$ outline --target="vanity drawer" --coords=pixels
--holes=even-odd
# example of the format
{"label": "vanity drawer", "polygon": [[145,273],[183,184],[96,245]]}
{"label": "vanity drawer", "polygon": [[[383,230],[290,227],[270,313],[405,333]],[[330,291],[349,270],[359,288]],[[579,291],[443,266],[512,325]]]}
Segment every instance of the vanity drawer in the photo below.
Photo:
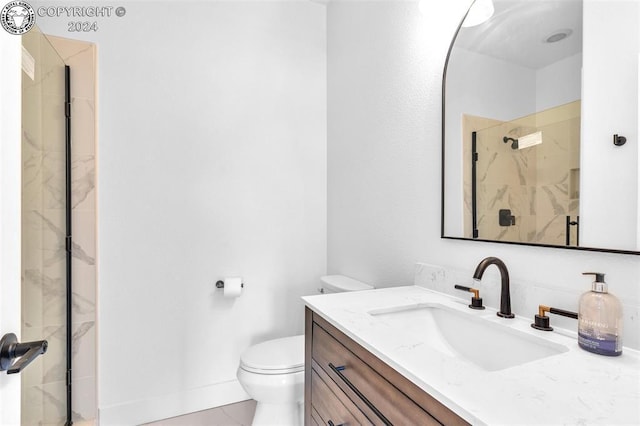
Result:
{"label": "vanity drawer", "polygon": [[350,351],[317,324],[313,326],[313,358],[327,374],[365,413],[370,412],[369,418],[379,419],[387,424],[424,425],[439,425],[440,423],[368,365],[361,359]]}
{"label": "vanity drawer", "polygon": [[[323,425],[328,425],[330,421],[335,425],[354,425],[363,424],[362,419],[358,421],[352,413],[352,411],[358,412],[357,407],[347,399],[347,404],[350,405],[350,409],[347,408],[341,399],[333,393],[325,381],[320,376],[315,370],[312,373],[312,407],[318,417],[315,421]],[[332,379],[326,378],[330,381]]]}
{"label": "vanity drawer", "polygon": [[311,412],[311,417],[310,424],[313,426],[323,426],[324,424],[323,420],[320,417],[316,410],[312,407]]}

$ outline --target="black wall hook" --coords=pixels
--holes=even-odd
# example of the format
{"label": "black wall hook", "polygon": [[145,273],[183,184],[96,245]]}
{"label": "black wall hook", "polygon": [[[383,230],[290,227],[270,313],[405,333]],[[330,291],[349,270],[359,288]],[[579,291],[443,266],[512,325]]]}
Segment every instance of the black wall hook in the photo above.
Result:
{"label": "black wall hook", "polygon": [[614,134],[613,137],[613,144],[616,146],[621,146],[625,144],[627,140],[626,137],[622,136],[617,135],[619,134]]}

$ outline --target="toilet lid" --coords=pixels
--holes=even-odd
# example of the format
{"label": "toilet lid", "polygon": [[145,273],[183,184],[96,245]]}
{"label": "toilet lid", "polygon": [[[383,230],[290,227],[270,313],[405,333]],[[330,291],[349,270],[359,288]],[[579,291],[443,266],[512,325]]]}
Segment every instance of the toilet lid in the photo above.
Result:
{"label": "toilet lid", "polygon": [[252,346],[243,353],[240,358],[240,367],[246,370],[266,374],[280,374],[300,371],[304,370],[304,355],[305,347],[303,335],[289,337],[276,339],[263,342]]}
{"label": "toilet lid", "polygon": [[354,279],[345,276],[339,275],[329,275],[325,276],[322,276],[320,280],[321,280],[323,287],[334,292],[349,292],[356,291],[369,290],[375,288],[370,285]]}

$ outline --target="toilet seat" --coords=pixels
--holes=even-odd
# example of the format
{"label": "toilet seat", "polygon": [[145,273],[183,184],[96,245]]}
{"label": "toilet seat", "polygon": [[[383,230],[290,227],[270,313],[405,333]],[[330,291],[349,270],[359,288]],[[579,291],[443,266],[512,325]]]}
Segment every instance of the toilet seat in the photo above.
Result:
{"label": "toilet seat", "polygon": [[246,371],[258,374],[289,374],[304,371],[304,355],[305,348],[304,339],[304,335],[299,335],[266,341],[250,347],[240,356],[240,368]]}

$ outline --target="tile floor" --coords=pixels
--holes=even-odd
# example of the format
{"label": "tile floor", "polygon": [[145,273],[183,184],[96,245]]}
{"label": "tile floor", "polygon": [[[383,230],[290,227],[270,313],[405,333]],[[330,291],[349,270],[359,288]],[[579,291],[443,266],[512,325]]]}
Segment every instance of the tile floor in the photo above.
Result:
{"label": "tile floor", "polygon": [[252,400],[245,401],[181,416],[146,424],[146,426],[250,426],[255,412],[256,401]]}

